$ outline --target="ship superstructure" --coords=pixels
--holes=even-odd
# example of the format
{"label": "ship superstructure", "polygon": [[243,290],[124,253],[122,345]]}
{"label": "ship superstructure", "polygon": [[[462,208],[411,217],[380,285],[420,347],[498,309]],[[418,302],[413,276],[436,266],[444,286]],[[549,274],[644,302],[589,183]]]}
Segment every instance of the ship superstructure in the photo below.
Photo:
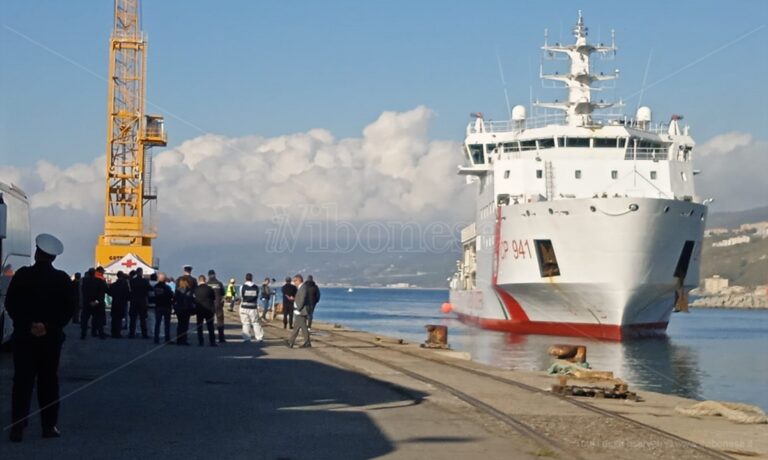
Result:
{"label": "ship superstructure", "polygon": [[[543,44],[545,56],[565,58],[569,64],[567,72],[542,74],[542,79],[561,83],[568,92],[567,100],[535,104],[548,112],[530,119],[524,106],[513,107],[510,121],[486,121],[479,112],[467,128],[465,143],[466,164],[458,170],[477,191],[476,221],[462,231],[463,257],[451,282],[451,305],[461,319],[483,327],[513,332],[584,336],[619,339],[640,333],[664,332],[676,302],[683,305],[686,292],[698,284],[700,254],[707,209],[694,193],[692,155],[695,143],[678,115],[672,115],[667,123],[654,123],[649,107],[639,107],[633,119],[614,112],[621,104],[592,98],[601,85],[618,77],[618,71],[596,74],[590,61],[596,55],[610,55],[616,52],[616,45],[590,44],[580,11],[572,44]],[[595,112],[607,108],[609,113]]]}

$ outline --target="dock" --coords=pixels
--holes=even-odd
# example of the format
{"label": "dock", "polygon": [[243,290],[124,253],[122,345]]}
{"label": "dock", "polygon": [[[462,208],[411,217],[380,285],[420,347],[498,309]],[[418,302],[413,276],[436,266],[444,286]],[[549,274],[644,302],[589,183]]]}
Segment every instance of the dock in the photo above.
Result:
{"label": "dock", "polygon": [[572,459],[651,459],[768,458],[768,425],[742,425],[717,417],[689,417],[675,412],[674,407],[695,402],[680,397],[637,391],[638,400],[582,398],[554,394],[549,390],[558,379],[541,373],[506,370],[475,363],[465,353],[423,348],[416,344],[327,324],[314,324],[312,349],[289,349],[284,343],[288,333],[277,320],[266,325],[263,344],[243,343],[236,314],[227,312],[227,344],[199,347],[191,336],[191,346],[155,345],[151,339],[80,339],[77,325],[69,325],[60,369],[62,403],[60,421],[62,439],[41,439],[38,416],[32,417],[23,442],[15,445],[7,441],[13,357],[7,353],[0,354],[0,418],[4,430],[0,445],[3,460],[45,458],[239,458],[284,460],[315,459],[502,459],[549,458]]}

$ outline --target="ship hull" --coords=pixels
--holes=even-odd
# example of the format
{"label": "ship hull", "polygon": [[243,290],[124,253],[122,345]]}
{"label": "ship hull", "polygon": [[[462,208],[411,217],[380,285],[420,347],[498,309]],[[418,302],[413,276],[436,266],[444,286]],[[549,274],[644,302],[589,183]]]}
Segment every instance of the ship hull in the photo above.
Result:
{"label": "ship hull", "polygon": [[707,209],[701,204],[678,200],[622,197],[562,200],[497,207],[484,221],[478,221],[477,246],[477,280],[473,289],[450,289],[450,302],[457,317],[463,322],[488,329],[516,333],[591,337],[599,339],[620,340],[634,337],[664,334],[675,304],[676,297],[699,285],[699,260]]}

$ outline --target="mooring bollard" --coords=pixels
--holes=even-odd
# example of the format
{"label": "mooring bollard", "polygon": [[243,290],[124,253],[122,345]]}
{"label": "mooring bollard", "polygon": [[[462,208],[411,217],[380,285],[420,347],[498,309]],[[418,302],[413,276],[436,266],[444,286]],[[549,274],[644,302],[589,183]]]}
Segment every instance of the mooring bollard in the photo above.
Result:
{"label": "mooring bollard", "polygon": [[448,348],[448,340],[447,342],[448,333],[447,326],[439,325],[426,325],[425,328],[427,332],[427,339],[423,345],[424,347],[433,348]]}

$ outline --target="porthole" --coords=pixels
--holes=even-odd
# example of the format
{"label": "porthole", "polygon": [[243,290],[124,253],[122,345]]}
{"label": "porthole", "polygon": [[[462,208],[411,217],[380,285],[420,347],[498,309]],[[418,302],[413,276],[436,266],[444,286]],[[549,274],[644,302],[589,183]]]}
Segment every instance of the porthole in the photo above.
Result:
{"label": "porthole", "polygon": [[590,206],[590,208],[589,208],[591,212],[594,212],[592,213],[596,212],[596,207],[594,206]]}

